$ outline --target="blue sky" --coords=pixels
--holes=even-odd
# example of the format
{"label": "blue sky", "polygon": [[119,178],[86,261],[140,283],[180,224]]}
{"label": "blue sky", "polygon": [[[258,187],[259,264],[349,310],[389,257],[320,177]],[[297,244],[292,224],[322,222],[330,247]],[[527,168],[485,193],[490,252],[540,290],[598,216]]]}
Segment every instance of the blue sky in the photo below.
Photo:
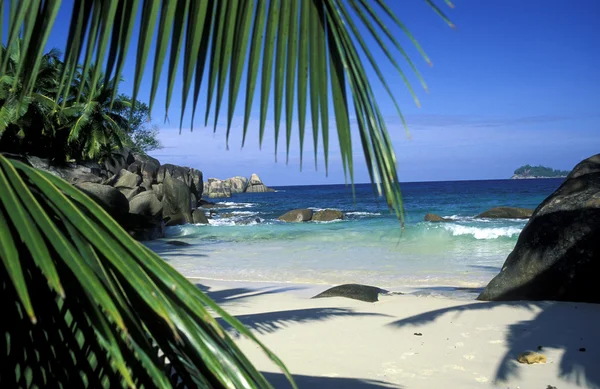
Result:
{"label": "blue sky", "polygon": [[[598,44],[600,37],[600,0],[454,0],[455,9],[448,9],[442,0],[437,2],[457,26],[456,30],[450,29],[422,0],[400,1],[387,1],[424,48],[435,66],[429,67],[398,29],[393,31],[417,65],[429,87],[429,93],[425,93],[415,77],[409,76],[421,102],[421,108],[416,107],[401,79],[390,64],[382,67],[407,119],[412,137],[407,137],[387,96],[372,74],[373,86],[389,128],[398,157],[401,181],[423,181],[508,178],[517,167],[526,164],[540,164],[561,169],[569,169],[582,159],[599,152],[600,138],[600,73],[596,70],[600,59]],[[235,116],[228,151],[225,145],[225,116],[223,111],[215,134],[211,128],[196,128],[193,133],[186,129],[179,136],[180,89],[177,85],[169,114],[171,121],[163,122],[165,111],[162,97],[165,93],[163,79],[157,105],[153,112],[153,122],[160,127],[160,138],[165,147],[151,154],[163,162],[190,166],[202,170],[206,177],[225,177],[258,173],[267,185],[330,184],[345,182],[338,149],[334,140],[330,149],[329,176],[325,176],[321,149],[319,153],[319,169],[315,172],[310,134],[305,142],[304,169],[300,173],[297,134],[293,138],[289,164],[285,165],[285,142],[280,138],[278,163],[274,163],[273,124],[269,121],[262,151],[258,146],[258,117],[254,109],[246,147],[240,150],[242,112]],[[355,182],[368,182],[358,137],[354,137]],[[64,47],[65,32],[60,22],[51,37],[49,46]],[[123,93],[131,92],[133,77],[133,59],[124,73]],[[147,101],[150,79],[147,75],[141,91],[141,99]],[[65,1],[59,17],[69,21],[69,2]],[[378,62],[387,64],[384,54],[374,51]],[[408,74],[408,68],[397,53],[398,59]],[[203,117],[204,107],[202,101],[199,109]]]}

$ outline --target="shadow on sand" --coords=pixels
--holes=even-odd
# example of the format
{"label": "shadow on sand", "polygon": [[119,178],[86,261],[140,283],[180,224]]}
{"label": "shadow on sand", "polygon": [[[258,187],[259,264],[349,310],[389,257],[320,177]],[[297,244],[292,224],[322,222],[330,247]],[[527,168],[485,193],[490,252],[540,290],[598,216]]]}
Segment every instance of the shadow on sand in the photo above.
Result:
{"label": "shadow on sand", "polygon": [[[237,315],[236,318],[249,329],[254,330],[261,334],[271,333],[284,328],[291,324],[298,323],[306,323],[318,321],[324,321],[333,318],[339,317],[378,316],[389,317],[391,316],[375,313],[368,313],[356,312],[350,309],[340,308],[308,308],[306,309],[301,309],[282,311],[278,311],[244,315]],[[224,321],[217,319],[222,326],[229,331],[235,337],[240,335],[226,323]]]}
{"label": "shadow on sand", "polygon": [[218,304],[228,303],[259,296],[280,293],[289,291],[303,289],[299,286],[279,287],[271,287],[249,288],[242,287],[211,291],[211,287],[201,284],[196,284],[197,287],[205,294]]}
{"label": "shadow on sand", "polygon": [[[402,389],[403,387],[387,383],[382,381],[366,380],[352,378],[332,377],[323,377],[300,375],[293,375],[297,386],[301,389]],[[292,388],[286,377],[280,373],[263,373],[266,379],[277,389],[290,389]]]}
{"label": "shadow on sand", "polygon": [[[518,378],[520,366],[516,361],[518,354],[528,350],[537,350],[538,346],[542,346],[542,350],[551,348],[565,350],[559,362],[559,369],[561,378],[586,388],[600,388],[600,333],[597,328],[600,321],[600,310],[594,309],[597,305],[581,303],[541,302],[483,302],[468,304],[431,311],[392,322],[387,326],[400,327],[429,323],[446,314],[453,314],[458,315],[466,311],[492,309],[501,306],[510,306],[530,310],[537,308],[542,309],[535,318],[518,322],[509,326],[506,338],[508,350],[499,363],[496,373],[496,380],[505,381],[511,378]],[[579,313],[584,310],[585,314]]]}

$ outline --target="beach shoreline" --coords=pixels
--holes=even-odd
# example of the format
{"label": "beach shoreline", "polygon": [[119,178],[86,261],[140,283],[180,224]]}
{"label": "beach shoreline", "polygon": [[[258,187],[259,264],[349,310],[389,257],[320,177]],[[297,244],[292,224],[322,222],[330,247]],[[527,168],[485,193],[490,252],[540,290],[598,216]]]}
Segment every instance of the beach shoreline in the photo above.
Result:
{"label": "beach shoreline", "polygon": [[[450,298],[446,296],[404,295],[380,295],[379,302],[369,303],[340,297],[317,299],[309,298],[326,289],[327,285],[218,281],[201,278],[189,278],[230,314],[235,316],[286,363],[301,388],[489,388],[595,388],[600,387],[600,373],[596,365],[600,358],[600,337],[595,325],[600,321],[600,305],[580,303],[550,302],[487,302]],[[282,374],[253,343],[228,329],[240,348],[277,388],[290,388]],[[548,358],[545,364],[525,365],[515,362],[518,354],[527,351],[539,351]]]}

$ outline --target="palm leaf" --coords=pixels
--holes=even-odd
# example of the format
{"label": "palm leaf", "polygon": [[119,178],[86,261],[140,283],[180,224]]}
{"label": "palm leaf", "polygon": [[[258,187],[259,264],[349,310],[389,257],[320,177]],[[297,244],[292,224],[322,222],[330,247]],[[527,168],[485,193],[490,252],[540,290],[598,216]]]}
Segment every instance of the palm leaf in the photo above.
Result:
{"label": "palm leaf", "polygon": [[[158,256],[134,240],[97,204],[74,187],[61,179],[0,155],[0,189],[13,195],[2,193],[0,207],[0,242],[5,243],[0,250],[3,318],[0,329],[9,340],[8,354],[0,368],[0,381],[3,387],[29,386],[50,387],[124,387],[143,386],[172,387],[169,377],[173,374],[188,387],[260,388],[270,386],[261,374],[255,369],[211,316],[209,309],[214,310],[232,327],[250,337],[282,368],[283,364],[235,319],[228,315]],[[34,240],[45,247],[49,255],[40,257],[35,248],[28,243],[19,225],[27,221],[27,231],[44,231],[44,237]],[[42,261],[56,270],[49,273],[40,266]],[[50,354],[63,355],[67,358],[49,358]],[[27,274],[20,271],[20,267],[28,268]],[[170,363],[159,357],[158,350]]]}

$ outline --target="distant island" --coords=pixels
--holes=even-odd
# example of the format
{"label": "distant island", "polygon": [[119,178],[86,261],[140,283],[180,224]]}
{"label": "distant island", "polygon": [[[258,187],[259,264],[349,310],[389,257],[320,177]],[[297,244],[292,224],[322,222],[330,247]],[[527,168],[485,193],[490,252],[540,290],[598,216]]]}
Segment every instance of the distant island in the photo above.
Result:
{"label": "distant island", "polygon": [[536,166],[524,165],[515,170],[513,175],[510,179],[526,179],[549,178],[557,178],[566,177],[569,173],[569,171],[562,170],[558,170],[543,166]]}

